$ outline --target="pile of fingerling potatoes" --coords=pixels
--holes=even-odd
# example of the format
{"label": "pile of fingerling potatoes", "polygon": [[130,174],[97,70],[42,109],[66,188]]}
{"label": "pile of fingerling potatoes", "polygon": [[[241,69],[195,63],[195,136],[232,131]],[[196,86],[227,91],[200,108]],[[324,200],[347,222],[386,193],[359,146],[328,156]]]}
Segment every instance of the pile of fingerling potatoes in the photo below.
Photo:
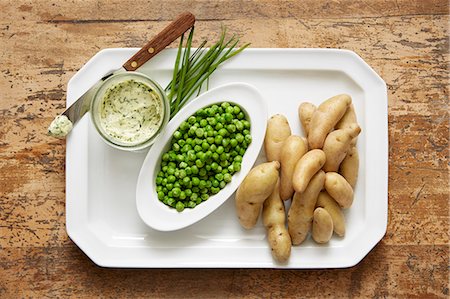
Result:
{"label": "pile of fingerling potatoes", "polygon": [[[248,174],[236,192],[235,202],[239,223],[246,229],[252,229],[256,224],[262,209],[262,216],[273,258],[279,262],[285,262],[289,259],[292,245],[299,245],[305,240],[310,232],[314,241],[321,244],[329,242],[334,232],[339,237],[345,236],[345,218],[342,210],[351,207],[353,200],[353,190],[356,184],[358,174],[359,160],[356,144],[357,138],[361,131],[356,116],[351,97],[345,93],[326,100],[317,107],[309,102],[302,102],[298,109],[299,119],[306,137],[292,135],[290,126],[286,117],[280,114],[273,115],[268,121],[264,144],[267,161],[253,168]],[[292,199],[288,213],[287,226],[284,201]]]}

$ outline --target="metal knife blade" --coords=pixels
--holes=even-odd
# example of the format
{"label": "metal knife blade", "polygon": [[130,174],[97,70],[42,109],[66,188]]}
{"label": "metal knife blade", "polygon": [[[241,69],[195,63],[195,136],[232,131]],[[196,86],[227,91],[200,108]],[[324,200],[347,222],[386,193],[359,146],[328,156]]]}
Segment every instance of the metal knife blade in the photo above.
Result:
{"label": "metal knife blade", "polygon": [[65,115],[71,121],[73,125],[77,122],[83,117],[85,113],[89,111],[92,100],[97,90],[102,84],[105,80],[114,74],[126,71],[123,67],[120,69],[115,71],[108,74],[98,81],[90,88],[79,98],[67,108],[61,115]]}

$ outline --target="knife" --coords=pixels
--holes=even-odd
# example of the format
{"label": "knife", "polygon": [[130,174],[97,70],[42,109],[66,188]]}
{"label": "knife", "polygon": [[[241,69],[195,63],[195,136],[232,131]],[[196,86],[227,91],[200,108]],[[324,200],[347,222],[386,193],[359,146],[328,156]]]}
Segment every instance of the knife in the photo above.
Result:
{"label": "knife", "polygon": [[165,48],[171,43],[193,26],[195,22],[195,18],[193,14],[189,12],[185,12],[181,14],[145,45],[134,55],[129,60],[124,63],[120,69],[113,71],[106,75],[92,86],[79,98],[62,113],[54,119],[48,129],[48,134],[56,137],[63,138],[69,133],[72,128],[84,115],[90,108],[91,102],[96,91],[104,82],[108,78],[114,74],[124,72],[133,72]]}

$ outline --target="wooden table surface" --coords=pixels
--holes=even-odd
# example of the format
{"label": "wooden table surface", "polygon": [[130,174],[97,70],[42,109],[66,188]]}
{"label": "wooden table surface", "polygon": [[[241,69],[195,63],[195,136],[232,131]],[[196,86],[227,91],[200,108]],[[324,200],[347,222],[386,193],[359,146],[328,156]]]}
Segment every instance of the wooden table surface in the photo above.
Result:
{"label": "wooden table surface", "polygon": [[[107,0],[68,1],[56,0],[22,1],[0,0],[0,294],[0,298],[33,297],[86,297],[95,296],[125,298],[150,296],[174,298],[299,297],[397,297],[412,298],[449,297],[449,191],[448,160],[449,122],[448,107],[449,17],[447,0],[368,0],[362,1],[288,0],[174,1],[141,0],[131,6],[127,1]],[[361,263],[350,269],[319,271],[244,269],[174,269],[124,270],[99,268],[68,238],[65,227],[65,142],[45,136],[46,128],[53,117],[64,109],[67,82],[88,59],[101,49],[111,47],[139,47],[183,10],[191,10],[197,16],[195,44],[205,38],[211,40],[218,35],[221,23],[256,47],[324,47],[348,49],[355,51],[376,70],[387,83],[389,95],[389,222],[386,235]]]}

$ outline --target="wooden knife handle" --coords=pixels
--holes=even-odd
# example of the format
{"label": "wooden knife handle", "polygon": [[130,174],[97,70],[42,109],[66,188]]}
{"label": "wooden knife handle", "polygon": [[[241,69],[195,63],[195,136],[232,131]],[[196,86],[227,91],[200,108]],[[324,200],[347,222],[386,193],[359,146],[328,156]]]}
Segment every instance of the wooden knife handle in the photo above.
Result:
{"label": "wooden knife handle", "polygon": [[132,57],[122,66],[128,71],[134,71],[141,66],[146,62],[157,54],[193,26],[195,22],[195,18],[193,14],[189,12],[184,12],[178,16],[175,20],[166,27],[157,35],[144,46]]}

